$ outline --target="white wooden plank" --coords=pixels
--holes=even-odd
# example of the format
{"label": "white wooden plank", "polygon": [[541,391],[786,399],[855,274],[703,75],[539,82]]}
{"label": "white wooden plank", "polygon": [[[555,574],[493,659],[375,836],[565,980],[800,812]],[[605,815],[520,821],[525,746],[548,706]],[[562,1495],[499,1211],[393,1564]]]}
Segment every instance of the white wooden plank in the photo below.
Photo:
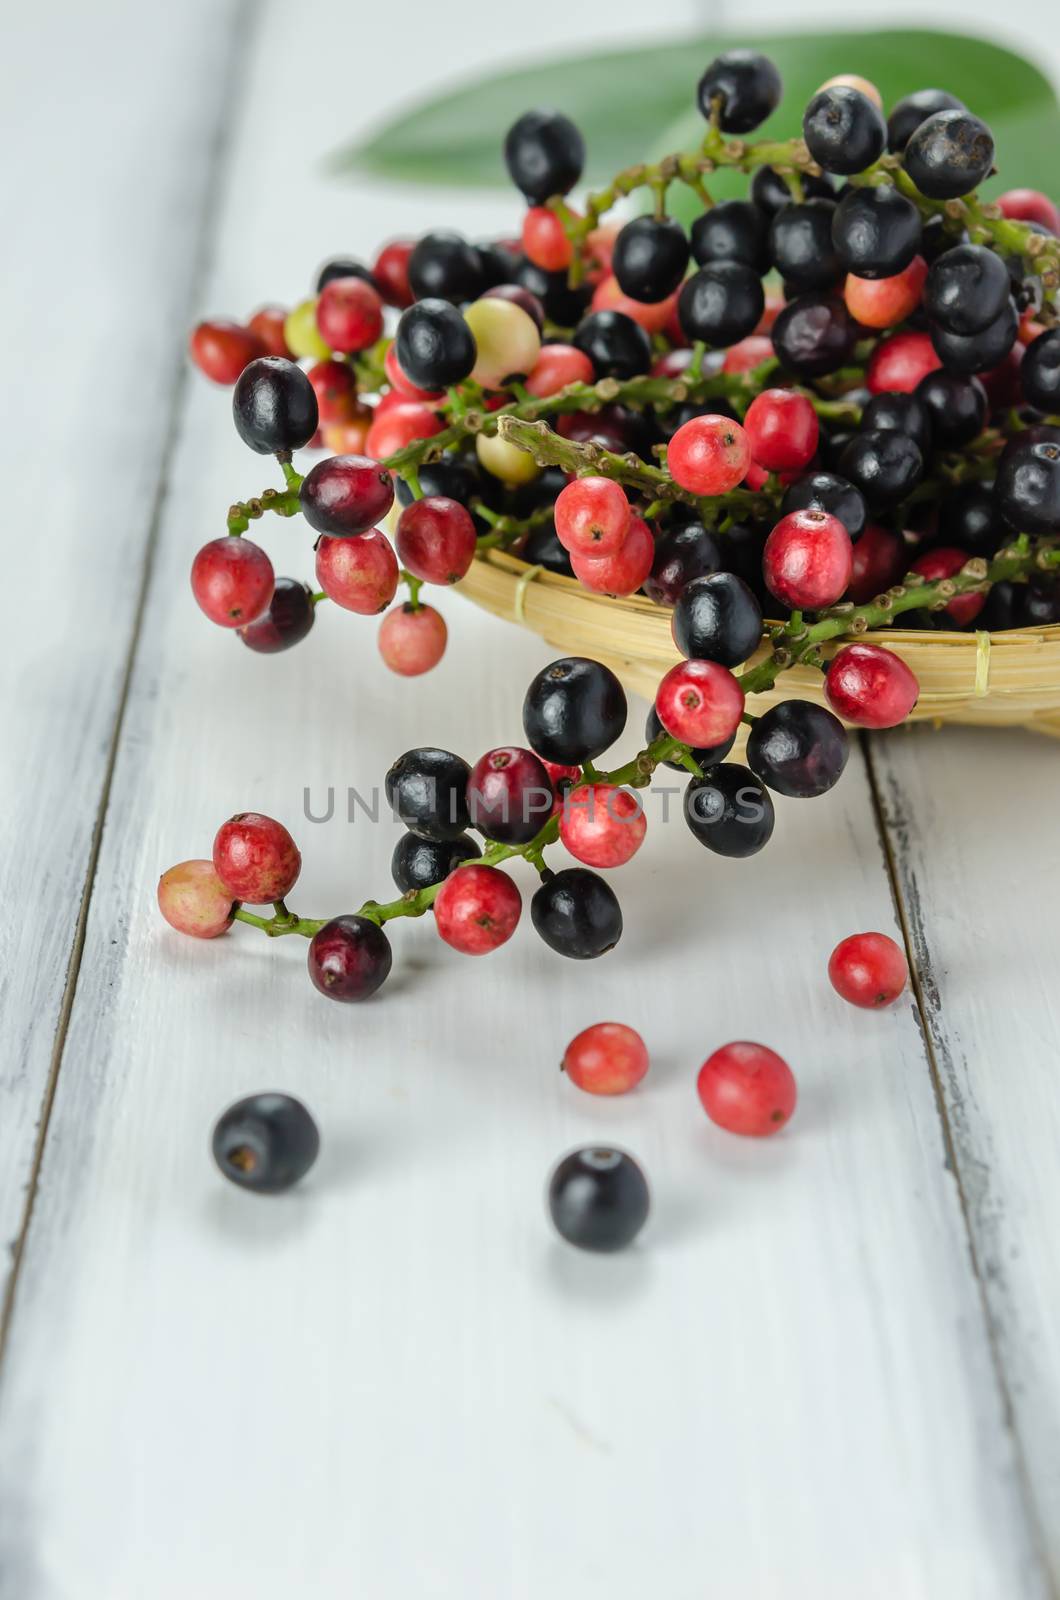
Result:
{"label": "white wooden plank", "polygon": [[1060,1203],[1060,1098],[1056,1092],[1060,1057],[1060,951],[1053,931],[1050,902],[1060,877],[1060,845],[1053,822],[1060,799],[1060,766],[1055,743],[1036,734],[961,729],[937,736],[926,730],[874,742],[873,761],[923,987],[925,1015],[978,1269],[990,1313],[992,1330],[1055,1582],[1060,1587],[1060,1259],[1056,1247],[1056,1217]]}
{"label": "white wooden plank", "polygon": [[0,475],[4,484],[4,646],[0,661],[0,1020],[0,1239],[11,1242],[18,1230],[82,900],[148,552],[201,235],[201,219],[214,157],[234,8],[201,1],[160,11],[125,0],[106,0],[89,8],[10,7],[4,25],[5,85],[0,105],[0,146],[6,153],[4,191],[7,239],[0,264],[6,415],[0,434]]}

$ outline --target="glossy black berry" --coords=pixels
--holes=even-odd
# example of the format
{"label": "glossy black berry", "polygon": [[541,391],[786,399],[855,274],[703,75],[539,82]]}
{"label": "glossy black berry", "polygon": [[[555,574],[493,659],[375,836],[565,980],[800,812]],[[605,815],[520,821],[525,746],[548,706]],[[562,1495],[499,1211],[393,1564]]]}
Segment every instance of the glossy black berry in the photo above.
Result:
{"label": "glossy black berry", "polygon": [[553,1170],[548,1187],[548,1207],[553,1224],[567,1243],[595,1252],[614,1252],[629,1245],[642,1228],[650,1210],[650,1196],[646,1178],[636,1161],[625,1152],[610,1147],[592,1146],[572,1152]]}
{"label": "glossy black berry", "polygon": [[847,445],[840,460],[840,473],[859,489],[869,504],[876,507],[885,507],[897,504],[911,493],[923,476],[923,456],[915,441],[903,433],[892,430],[877,429],[856,434]]}
{"label": "glossy black berry", "polygon": [[[692,747],[689,753],[702,770],[724,760],[731,750],[735,741],[735,734],[713,747]],[[652,706],[647,717],[645,728],[645,742],[649,745],[662,735],[669,737],[660,720],[654,706]],[[688,777],[688,769],[679,760],[667,759],[661,764]]]}
{"label": "glossy black berry", "polygon": [[316,289],[317,294],[331,281],[341,278],[357,277],[377,290],[378,286],[369,268],[355,257],[339,256],[328,260],[321,268],[317,278]]}
{"label": "glossy black berry", "polygon": [[719,260],[738,261],[760,273],[766,272],[770,264],[768,240],[769,218],[759,206],[743,200],[729,200],[720,202],[707,210],[693,223],[691,231],[691,252],[697,263],[703,265]]}
{"label": "glossy black berry", "polygon": [[486,286],[482,262],[475,248],[461,234],[447,230],[439,230],[424,235],[414,247],[408,263],[408,281],[416,300],[439,299],[456,304],[476,299]]}
{"label": "glossy black berry", "polygon": [[832,233],[834,245],[845,268],[858,277],[875,279],[893,276],[903,271],[918,253],[922,235],[920,214],[915,204],[889,185],[851,188],[841,199],[834,215]]}
{"label": "glossy black berry", "polygon": [[1055,582],[1043,578],[1031,580],[1025,587],[1021,609],[1021,622],[1023,626],[1034,627],[1054,626],[1060,621],[1060,586]]}
{"label": "glossy black berry", "polygon": [[917,128],[929,117],[940,111],[965,109],[963,102],[945,90],[928,88],[916,91],[897,102],[890,114],[887,125],[888,147],[891,152],[901,153]]}
{"label": "glossy black berry", "polygon": [[782,80],[775,66],[762,54],[746,49],[734,49],[719,55],[707,68],[698,84],[697,101],[702,115],[709,120],[717,107],[720,129],[725,133],[745,134],[758,127],[778,105],[782,94]]}
{"label": "glossy black berry", "polygon": [[717,571],[723,565],[721,548],[717,534],[693,521],[668,528],[657,538],[652,571],[643,586],[645,594],[657,604],[673,605],[680,593],[691,580]]}
{"label": "glossy black berry", "polygon": [[548,272],[538,267],[525,256],[518,256],[512,270],[514,283],[534,294],[541,304],[547,318],[559,327],[570,328],[577,324],[589,304],[593,289],[588,285],[569,286],[567,270]]}
{"label": "glossy black berry", "polygon": [[615,240],[612,259],[612,270],[623,293],[638,301],[651,303],[661,301],[674,292],[682,280],[689,261],[690,248],[688,238],[680,224],[673,219],[643,216],[634,219],[623,227]]}
{"label": "glossy black berry", "polygon": [[577,867],[550,874],[535,892],[531,901],[531,918],[536,931],[551,949],[566,957],[581,960],[596,958],[612,949],[621,937],[623,922],[620,904],[614,892],[602,877],[586,868]]}
{"label": "glossy black berry", "polygon": [[758,718],[751,730],[747,746],[747,762],[760,779],[773,790],[792,798],[814,798],[830,790],[842,775],[849,753],[848,737],[839,719],[826,709],[807,701],[787,700],[773,707]]}
{"label": "glossy black berry", "polygon": [[917,386],[915,395],[928,411],[931,421],[932,435],[936,444],[943,449],[959,448],[977,437],[985,425],[989,401],[982,383],[975,376],[962,376],[940,369],[926,375]]}
{"label": "glossy black berry", "polygon": [[412,382],[427,391],[441,391],[466,379],[476,362],[477,349],[473,334],[458,308],[442,298],[430,298],[417,303],[403,311],[398,324],[396,336],[397,359],[401,369]]}
{"label": "glossy black berry", "polygon": [[882,155],[887,136],[887,128],[880,111],[866,95],[852,86],[834,85],[818,91],[809,102],[803,117],[803,136],[812,157],[827,172],[844,175],[862,172]]}
{"label": "glossy black berry", "polygon": [[467,831],[470,825],[466,794],[471,769],[465,761],[453,753],[433,748],[417,748],[403,754],[390,768],[384,781],[387,800],[393,811],[410,830],[423,838],[442,841],[455,839]]}
{"label": "glossy black berry", "polygon": [[284,454],[303,447],[315,433],[318,425],[318,406],[315,393],[306,375],[297,364],[284,358],[271,356],[254,359],[246,366],[236,382],[233,393],[233,416],[240,438],[255,452],[263,454]]}
{"label": "glossy black berry", "polygon": [[[796,198],[789,183],[783,174],[771,167],[760,167],[755,172],[751,185],[751,201],[757,207],[771,214],[781,207],[790,203]],[[803,197],[807,200],[815,198],[835,199],[835,187],[827,176],[804,174],[801,178]]]}
{"label": "glossy black berry", "polygon": [[570,657],[555,661],[537,674],[528,688],[523,707],[523,727],[530,746],[543,759],[561,764],[578,765],[603,753],[620,737],[626,723],[627,705],[625,694],[616,675],[603,664],[584,658]]}
{"label": "glossy black berry", "polygon": [[590,358],[597,379],[611,377],[623,380],[647,373],[652,357],[650,338],[643,328],[622,312],[606,310],[591,313],[582,319],[573,336],[573,344]]}
{"label": "glossy black berry", "polygon": [[949,332],[966,336],[981,331],[997,318],[1004,308],[1012,287],[1009,271],[1001,257],[986,246],[966,243],[946,251],[931,266],[925,283],[923,303],[927,315]]}
{"label": "glossy black berry", "polygon": [[678,315],[682,330],[690,342],[701,340],[714,347],[727,347],[738,342],[753,332],[761,318],[765,302],[761,280],[755,269],[735,261],[715,261],[699,269],[685,284],[679,296]]}
{"label": "glossy black berry", "polygon": [[945,253],[959,244],[967,242],[967,233],[963,228],[955,227],[951,219],[941,215],[935,215],[927,219],[922,219],[922,233],[919,253],[929,265]]}
{"label": "glossy black berry", "polygon": [[873,396],[863,408],[860,425],[861,431],[896,431],[904,433],[914,440],[924,457],[928,456],[932,443],[931,416],[923,400],[913,393],[886,391]]}
{"label": "glossy black berry", "polygon": [[768,792],[756,776],[743,764],[723,762],[706,768],[702,779],[693,778],[686,789],[684,797],[684,816],[690,831],[699,842],[716,853],[731,858],[746,858],[760,851],[772,836],[775,822],[774,806]]}
{"label": "glossy black berry", "polygon": [[829,471],[810,472],[789,485],[782,500],[781,511],[783,516],[793,511],[808,509],[824,511],[837,517],[847,530],[852,540],[856,540],[864,530],[867,514],[864,498],[859,490],[846,479]]}
{"label": "glossy black berry", "polygon": [[212,1153],[217,1166],[225,1177],[240,1187],[262,1193],[279,1193],[289,1188],[305,1176],[316,1160],[320,1145],[318,1129],[310,1113],[297,1099],[283,1093],[258,1093],[234,1103],[218,1119],[212,1134]]}
{"label": "glossy black berry", "polygon": [[502,241],[478,241],[473,246],[478,257],[482,272],[484,290],[511,283],[517,254]]}
{"label": "glossy black berry", "polygon": [[1005,303],[1001,312],[987,327],[973,334],[963,335],[952,333],[937,325],[932,325],[930,331],[934,346],[947,371],[959,374],[970,374],[988,371],[999,364],[1013,347],[1019,331],[1019,317],[1013,300],[1009,298]]}
{"label": "glossy black berry", "polygon": [[1014,529],[1034,535],[1051,534],[1060,529],[1060,444],[1047,440],[1017,438],[1007,445],[1000,458],[995,486],[997,501],[1004,516]]}
{"label": "glossy black berry", "polygon": [[1045,413],[1056,413],[1060,408],[1060,329],[1051,329],[1038,335],[1027,348],[1020,367],[1020,379],[1023,395],[1030,405]]}
{"label": "glossy black berry", "polygon": [[558,539],[553,520],[536,525],[528,535],[519,552],[521,559],[531,566],[541,566],[547,570],[569,577],[574,576],[569,553]]}
{"label": "glossy black berry", "polygon": [[795,293],[831,288],[843,274],[844,268],[833,242],[832,227],[836,206],[831,200],[817,199],[783,206],[775,212],[770,229],[769,247],[772,260],[790,290]]}
{"label": "glossy black berry", "polygon": [[336,1002],[356,1003],[366,1000],[377,991],[389,974],[392,964],[392,953],[388,938],[380,925],[368,917],[358,913],[334,917],[316,932],[310,943],[307,963],[310,979],[319,992]]}
{"label": "glossy black berry", "polygon": [[585,144],[576,124],[560,112],[546,109],[536,109],[523,114],[509,129],[504,141],[504,158],[511,179],[531,205],[540,205],[553,195],[565,195],[579,180],[585,163]]}
{"label": "glossy black berry", "polygon": [[1023,622],[1023,601],[1025,586],[1003,580],[993,585],[988,593],[986,602],[975,622],[976,628],[992,632],[1005,631],[1021,626]]}
{"label": "glossy black berry", "polygon": [[1010,535],[999,510],[992,485],[974,483],[950,489],[941,502],[939,532],[941,543],[966,551],[969,556],[992,557]]}
{"label": "glossy black berry", "polygon": [[685,657],[715,661],[727,667],[735,667],[748,659],[761,641],[763,626],[762,612],[758,602],[748,585],[733,572],[719,572],[693,580],[683,589],[674,606],[672,630],[675,643]]}
{"label": "glossy black berry", "polygon": [[[422,463],[418,470],[419,483],[425,497],[439,496],[455,500],[466,506],[482,493],[483,481],[475,459],[450,453],[436,460]],[[410,504],[414,498],[411,489],[400,476],[395,475],[396,494],[402,506]]]}
{"label": "glossy black berry", "polygon": [[962,197],[974,190],[990,173],[994,158],[994,139],[987,125],[965,109],[951,109],[934,113],[919,125],[909,139],[902,158],[905,170],[921,193],[929,198],[944,200]]}
{"label": "glossy black berry", "polygon": [[461,835],[454,839],[438,841],[422,838],[408,831],[399,839],[392,856],[391,871],[394,882],[402,893],[420,890],[444,879],[458,864],[481,857],[481,851],[477,843],[467,835]]}
{"label": "glossy black berry", "polygon": [[304,582],[288,577],[276,578],[272,599],[266,612],[254,621],[238,630],[241,641],[257,653],[278,653],[291,647],[306,637],[313,625],[315,613],[311,590]]}
{"label": "glossy black berry", "polygon": [[776,354],[783,366],[800,377],[818,377],[834,372],[846,364],[853,352],[857,336],[857,328],[842,299],[826,293],[800,295],[783,307],[773,326],[772,338]]}

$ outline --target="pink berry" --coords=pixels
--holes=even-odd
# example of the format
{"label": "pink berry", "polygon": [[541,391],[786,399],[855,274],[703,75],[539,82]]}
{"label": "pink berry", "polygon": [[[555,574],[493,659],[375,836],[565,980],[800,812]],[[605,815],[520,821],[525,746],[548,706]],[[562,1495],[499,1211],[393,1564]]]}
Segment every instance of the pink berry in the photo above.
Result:
{"label": "pink berry", "polygon": [[317,463],[303,480],[299,493],[301,507],[308,523],[316,532],[338,536],[363,534],[388,514],[393,502],[394,490],[390,474],[375,460],[366,455],[338,455]]}
{"label": "pink berry", "polygon": [[319,296],[316,309],[317,327],[326,344],[333,350],[347,354],[366,350],[378,340],[383,330],[383,308],[379,292],[359,277],[334,278],[326,283]]}
{"label": "pink berry", "polygon": [[879,1009],[892,1003],[903,991],[908,980],[908,965],[904,953],[894,940],[878,931],[849,936],[841,941],[832,952],[828,965],[829,978],[837,993],[851,1004],[868,1009]]}
{"label": "pink berry", "polygon": [[707,1058],[698,1075],[697,1090],[704,1109],[712,1121],[729,1132],[759,1137],[775,1134],[793,1115],[797,1097],[795,1080],[786,1062],[771,1049],[753,1042],[739,1041],[722,1046]]}
{"label": "pink berry", "polygon": [[519,747],[503,747],[486,752],[473,767],[467,785],[467,803],[472,825],[489,840],[505,844],[524,844],[533,839],[552,813],[554,796],[551,780],[541,760],[532,751]]}
{"label": "pink berry", "polygon": [[234,913],[233,896],[220,881],[212,861],[196,859],[173,866],[160,876],[157,893],[159,907],[164,918],[177,931],[196,938],[211,939],[223,934],[230,927]]}
{"label": "pink berry", "polygon": [[555,528],[560,542],[568,551],[596,557],[610,554],[618,550],[625,540],[629,529],[631,515],[628,500],[621,486],[605,477],[590,476],[573,480],[560,493],[555,502]]}
{"label": "pink berry", "polygon": [[330,359],[316,364],[306,372],[317,399],[320,424],[322,428],[352,421],[357,415],[360,407],[355,374],[350,364]]}
{"label": "pink berry", "polygon": [[926,261],[918,255],[902,272],[882,279],[868,279],[849,274],[845,281],[844,298],[848,309],[857,322],[867,328],[886,329],[905,321],[919,305],[928,270]]}
{"label": "pink berry", "polygon": [[396,344],[392,344],[388,347],[384,360],[384,369],[393,393],[405,399],[427,402],[442,400],[445,395],[440,391],[434,392],[424,390],[415,385],[404,373],[397,358]]}
{"label": "pink berry", "polygon": [[547,207],[537,206],[528,209],[523,222],[521,241],[525,255],[535,265],[547,272],[562,271],[569,266],[573,257],[573,247],[558,216]]}
{"label": "pink berry", "polygon": [[520,918],[522,902],[520,892],[511,878],[494,867],[478,864],[457,867],[444,882],[433,904],[438,933],[445,942],[462,953],[470,955],[486,954],[504,944],[513,934]]}
{"label": "pink berry", "polygon": [[679,291],[675,291],[660,302],[642,302],[624,294],[613,275],[608,275],[601,280],[594,291],[591,303],[591,311],[607,310],[616,311],[629,317],[651,336],[662,333],[675,315]]}
{"label": "pink berry", "polygon": [[825,679],[826,698],[837,715],[858,726],[880,729],[893,727],[905,720],[915,706],[919,695],[919,683],[914,673],[897,655],[883,647],[855,642],[842,648],[830,662]]}
{"label": "pink berry", "polygon": [[1052,200],[1039,191],[1027,188],[1019,188],[1005,192],[997,198],[997,203],[1005,217],[1013,220],[1039,223],[1054,234],[1060,234],[1060,212]]}
{"label": "pink berry", "polygon": [[721,370],[728,374],[739,374],[750,370],[773,358],[775,354],[771,338],[761,334],[752,334],[726,350]]}
{"label": "pink berry", "polygon": [[744,691],[731,671],[715,661],[694,659],[680,662],[669,671],[660,682],[655,701],[656,714],[666,731],[691,747],[701,749],[723,744],[731,739],[739,725],[745,705]]}
{"label": "pink berry", "polygon": [[237,628],[254,621],[268,608],[273,593],[275,577],[271,562],[262,548],[245,537],[226,535],[209,542],[196,555],[191,568],[191,586],[196,601],[209,619],[223,627]]}
{"label": "pink berry", "polygon": [[563,1057],[562,1068],[575,1085],[586,1092],[599,1095],[616,1095],[628,1092],[643,1079],[649,1068],[649,1054],[642,1038],[634,1029],[620,1023],[604,1022],[592,1025],[575,1036],[568,1045]]}
{"label": "pink berry", "polygon": [[869,360],[866,375],[867,386],[873,394],[890,391],[912,392],[927,374],[938,369],[942,363],[927,332],[906,331],[892,336],[879,344]]}
{"label": "pink berry", "polygon": [[206,376],[216,383],[227,386],[234,384],[246,366],[253,360],[270,353],[259,334],[231,319],[215,318],[198,324],[189,338],[189,350],[193,361]]}
{"label": "pink berry", "polygon": [[[970,558],[966,552],[955,547],[939,547],[917,558],[911,565],[911,571],[920,574],[929,584],[956,576]],[[945,607],[945,611],[959,627],[971,623],[986,603],[986,593],[972,592],[954,596]]]}
{"label": "pink berry", "polygon": [[384,662],[394,673],[409,677],[421,675],[436,666],[443,656],[447,641],[447,629],[443,617],[432,606],[404,604],[393,608],[382,621],[378,637],[378,646]]}
{"label": "pink berry", "polygon": [[832,605],[840,599],[849,584],[852,570],[852,544],[846,528],[833,514],[814,509],[792,511],[776,525],[768,537],[763,552],[763,577],[770,592],[791,608],[818,609]]}
{"label": "pink berry", "polygon": [[812,460],[817,448],[819,425],[813,405],[807,397],[781,388],[763,390],[751,403],[746,412],[743,423],[754,461],[772,473],[802,468]]}
{"label": "pink berry", "polygon": [[594,370],[588,356],[570,344],[544,344],[533,368],[527,377],[524,386],[528,393],[536,397],[548,397],[573,383],[590,384],[594,381]]}
{"label": "pink berry", "polygon": [[218,831],[213,844],[213,866],[222,884],[235,900],[259,904],[281,900],[289,893],[299,875],[301,864],[300,854],[289,832],[276,820],[258,813],[242,813],[230,818]]}
{"label": "pink berry", "polygon": [[602,784],[581,783],[569,789],[564,797],[559,826],[560,838],[570,854],[588,866],[602,868],[617,867],[630,860],[642,844],[646,831],[646,820],[641,802],[631,791]]}
{"label": "pink berry", "polygon": [[632,516],[624,543],[609,555],[594,556],[571,552],[571,567],[583,586],[595,592],[616,596],[636,594],[649,576],[654,562],[655,544],[651,530],[641,517]]}
{"label": "pink berry", "polygon": [[667,447],[667,464],[672,477],[682,487],[695,495],[707,496],[723,494],[736,487],[744,477],[752,460],[750,443],[742,427],[732,419],[713,414],[693,418],[676,430]]}
{"label": "pink berry", "polygon": [[426,496],[409,504],[402,512],[396,529],[396,545],[400,561],[413,575],[428,583],[451,584],[460,580],[469,570],[476,548],[476,530],[471,515],[461,503],[444,496]]}
{"label": "pink berry", "polygon": [[362,535],[350,538],[321,537],[316,548],[316,576],[321,589],[339,606],[360,614],[371,615],[385,610],[394,598],[399,580],[399,566],[390,542],[380,530],[372,529]]}
{"label": "pink berry", "polygon": [[869,523],[853,548],[851,577],[845,597],[858,605],[866,603],[900,580],[906,569],[905,549],[900,536],[877,524]]}
{"label": "pink berry", "polygon": [[383,413],[378,406],[365,443],[366,453],[381,462],[410,444],[432,437],[442,430],[444,424],[439,416],[424,403],[409,400],[398,402]]}
{"label": "pink berry", "polygon": [[372,275],[386,304],[403,310],[413,303],[414,297],[408,281],[408,262],[418,240],[412,239],[399,239],[389,243],[381,249],[372,267]]}

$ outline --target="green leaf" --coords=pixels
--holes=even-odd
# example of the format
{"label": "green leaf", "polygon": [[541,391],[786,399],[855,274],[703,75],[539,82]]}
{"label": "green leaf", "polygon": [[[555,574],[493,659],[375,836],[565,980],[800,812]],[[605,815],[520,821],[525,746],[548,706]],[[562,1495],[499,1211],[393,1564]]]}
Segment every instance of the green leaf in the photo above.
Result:
{"label": "green leaf", "polygon": [[[858,72],[876,82],[887,106],[925,82],[953,91],[993,128],[1005,186],[1055,187],[1060,115],[1051,85],[1035,66],[1004,47],[970,36],[922,30],[699,38],[596,55],[544,61],[459,86],[401,114],[371,135],[338,151],[328,163],[336,173],[437,185],[487,187],[507,184],[500,150],[505,132],[521,111],[537,105],[555,105],[573,117],[584,133],[589,151],[587,182],[598,181],[639,160],[696,145],[703,124],[694,106],[695,84],[702,69],[715,54],[736,44],[752,44],[774,59],[786,82],[784,104],[762,129],[762,136],[783,137],[798,132],[802,108],[821,81],[842,72]],[[719,195],[744,192],[746,179],[723,173],[715,187]]]}

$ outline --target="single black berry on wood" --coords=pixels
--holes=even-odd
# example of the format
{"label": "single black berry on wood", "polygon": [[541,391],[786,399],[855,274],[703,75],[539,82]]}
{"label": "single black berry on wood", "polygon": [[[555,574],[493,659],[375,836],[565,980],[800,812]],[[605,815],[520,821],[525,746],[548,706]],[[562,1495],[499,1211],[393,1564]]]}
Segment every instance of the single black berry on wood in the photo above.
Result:
{"label": "single black berry on wood", "polygon": [[732,858],[746,858],[760,851],[772,836],[775,822],[773,801],[762,783],[744,764],[723,762],[706,768],[702,779],[693,778],[687,787],[684,798],[684,814],[687,826],[698,841],[717,854]]}
{"label": "single black berry on wood", "polygon": [[708,119],[717,112],[720,129],[726,133],[745,134],[759,126],[779,104],[782,92],[782,80],[774,64],[763,55],[748,49],[734,49],[718,56],[707,68],[698,84],[697,99],[701,114]]}
{"label": "single black berry on wood", "polygon": [[747,741],[747,761],[753,771],[774,791],[796,799],[820,796],[832,788],[842,774],[849,754],[848,737],[840,721],[829,711],[810,702],[791,700],[781,703],[758,717]]}
{"label": "single black berry on wood", "polygon": [[425,839],[409,831],[399,839],[392,856],[391,871],[395,883],[402,894],[423,889],[446,878],[455,867],[466,861],[480,857],[481,851],[477,843],[468,835],[461,835],[454,839],[441,841]]}
{"label": "single black berry on wood", "polygon": [[919,125],[910,137],[903,156],[905,170],[922,194],[930,198],[943,200],[958,198],[970,193],[990,174],[994,158],[994,139],[987,125],[963,108],[936,112]]}
{"label": "single black berry on wood", "polygon": [[678,302],[678,314],[682,330],[690,341],[701,340],[716,347],[729,347],[751,334],[761,318],[765,302],[761,279],[754,269],[735,261],[715,261],[702,268],[684,284]]}
{"label": "single black berry on wood", "polygon": [[966,110],[964,104],[956,97],[944,90],[928,88],[916,91],[895,104],[887,123],[888,147],[892,152],[902,153],[915,130],[928,118],[941,110]]}
{"label": "single black berry on wood", "polygon": [[855,276],[871,279],[891,277],[903,271],[918,253],[923,235],[919,211],[913,202],[888,184],[851,188],[839,202],[833,219],[832,236],[836,250],[845,268]]}
{"label": "single black berry on wood", "polygon": [[240,1187],[261,1193],[279,1193],[291,1187],[309,1171],[318,1156],[320,1141],[317,1127],[306,1107],[293,1097],[282,1093],[260,1093],[245,1098],[230,1106],[217,1121],[212,1134],[212,1151],[215,1162],[225,1177]]}
{"label": "single black berry on wood", "polygon": [[255,452],[263,454],[286,454],[307,444],[318,427],[318,405],[316,395],[306,375],[297,364],[282,357],[269,356],[256,359],[244,368],[236,382],[233,393],[233,416],[239,436]]}
{"label": "single black berry on wood", "polygon": [[431,392],[445,389],[466,379],[474,366],[477,356],[477,347],[471,330],[458,308],[442,298],[430,298],[418,302],[404,311],[398,324],[396,339],[397,359],[402,371],[416,385]]}
{"label": "single black berry on wood", "polygon": [[864,93],[849,85],[834,85],[817,92],[809,102],[803,120],[803,136],[813,159],[827,172],[844,175],[861,172],[877,160],[884,148],[887,136],[886,124],[878,108]]}
{"label": "single black berry on wood", "polygon": [[531,918],[536,931],[550,948],[568,958],[581,960],[594,959],[613,948],[621,936],[623,925],[620,904],[612,888],[602,877],[586,868],[576,867],[549,874],[536,891],[531,902]]}
{"label": "single black berry on wood", "polygon": [[620,737],[626,723],[627,705],[625,694],[615,674],[601,663],[577,656],[559,659],[538,673],[528,688],[523,707],[523,727],[531,748],[545,760],[567,765],[579,765],[600,755]]}
{"label": "single black berry on wood", "polygon": [[638,301],[651,303],[661,301],[674,292],[683,279],[690,255],[689,240],[680,224],[671,218],[639,217],[624,225],[615,241],[612,259],[612,270],[623,293]]}
{"label": "single black berry on wood", "polygon": [[410,830],[424,838],[435,840],[452,840],[464,834],[470,825],[466,794],[471,770],[467,762],[451,752],[433,748],[417,748],[403,754],[390,768],[385,778],[385,790],[388,803],[399,818]]}
{"label": "single black berry on wood", "polygon": [[650,1196],[646,1178],[634,1158],[620,1150],[599,1146],[591,1146],[574,1152],[562,1160],[551,1175],[548,1190],[549,1211],[556,1229],[569,1244],[596,1252],[614,1252],[629,1245],[642,1228],[650,1210]]}
{"label": "single black berry on wood", "polygon": [[550,196],[566,194],[578,182],[584,166],[585,146],[581,133],[570,119],[556,110],[537,109],[525,113],[511,126],[505,138],[504,159],[512,180],[531,205],[542,205]]}

